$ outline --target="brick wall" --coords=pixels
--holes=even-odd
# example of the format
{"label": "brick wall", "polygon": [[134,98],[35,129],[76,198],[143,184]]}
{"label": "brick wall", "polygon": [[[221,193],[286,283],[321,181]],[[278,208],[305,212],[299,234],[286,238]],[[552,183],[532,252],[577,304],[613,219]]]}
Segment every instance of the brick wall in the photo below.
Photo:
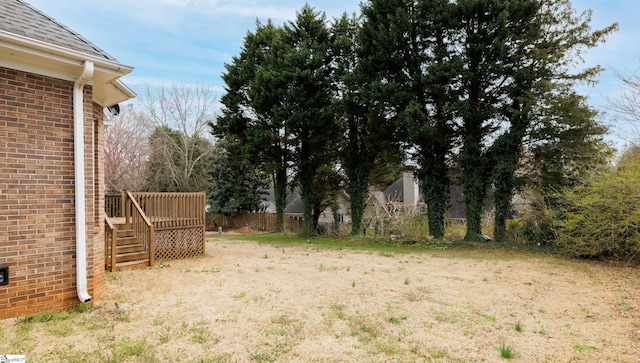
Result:
{"label": "brick wall", "polygon": [[[0,67],[0,265],[9,265],[9,286],[0,286],[0,318],[32,314],[42,311],[58,311],[77,305],[75,243],[73,111],[72,100],[73,82],[12,70]],[[91,87],[86,85],[84,98],[85,112],[86,209],[89,289],[90,294],[99,293],[104,286],[103,257],[104,242],[101,238],[101,222],[97,213],[103,202],[95,199],[103,192],[101,170],[93,167],[95,157],[101,154],[101,140],[102,120],[91,100]]]}
{"label": "brick wall", "polygon": [[105,201],[104,197],[105,193],[104,180],[104,135],[103,108],[97,104],[93,102],[93,161],[92,165],[93,175],[93,186],[94,190],[93,199],[93,219],[92,223],[94,227],[93,232],[92,250],[88,254],[88,268],[93,271],[88,273],[90,277],[89,284],[89,288],[90,294],[95,295],[104,290],[105,286],[105,253],[104,221]]}

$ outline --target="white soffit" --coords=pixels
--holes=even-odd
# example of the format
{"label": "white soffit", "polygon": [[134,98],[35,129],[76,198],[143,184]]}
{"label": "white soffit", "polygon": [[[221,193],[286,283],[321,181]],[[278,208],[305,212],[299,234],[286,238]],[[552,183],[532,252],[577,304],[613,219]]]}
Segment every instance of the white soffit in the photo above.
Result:
{"label": "white soffit", "polygon": [[94,100],[99,104],[105,107],[134,98],[136,94],[118,79],[131,72],[134,68],[110,60],[54,45],[0,30],[0,66],[36,74],[52,77],[69,81],[74,81],[82,71],[84,61],[92,61],[95,66],[95,72],[91,84],[93,86]]}

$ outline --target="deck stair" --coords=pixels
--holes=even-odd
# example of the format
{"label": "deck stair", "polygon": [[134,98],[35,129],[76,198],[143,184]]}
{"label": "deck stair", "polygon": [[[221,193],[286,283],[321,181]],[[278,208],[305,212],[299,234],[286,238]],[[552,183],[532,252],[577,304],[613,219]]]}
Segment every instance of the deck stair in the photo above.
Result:
{"label": "deck stair", "polygon": [[119,269],[132,268],[137,268],[150,266],[149,254],[144,244],[141,243],[135,233],[134,229],[127,225],[119,225],[119,227],[116,231],[116,264]]}
{"label": "deck stair", "polygon": [[115,203],[110,203],[105,209],[105,268],[113,272],[118,269],[154,266],[154,226],[130,192],[124,192]]}
{"label": "deck stair", "polygon": [[206,209],[206,192],[188,193],[145,193],[125,191],[119,194],[105,194],[104,228],[105,268],[113,272],[123,268],[153,267],[156,258],[171,259],[188,258],[203,255],[205,251]]}

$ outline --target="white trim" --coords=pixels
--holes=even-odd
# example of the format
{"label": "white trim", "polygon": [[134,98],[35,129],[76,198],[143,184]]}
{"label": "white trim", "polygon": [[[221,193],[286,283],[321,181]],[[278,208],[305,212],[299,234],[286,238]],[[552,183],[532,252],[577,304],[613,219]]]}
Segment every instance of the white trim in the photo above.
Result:
{"label": "white trim", "polygon": [[69,49],[0,30],[0,66],[69,81],[76,81],[77,75],[82,72],[84,62],[88,61],[94,63],[94,72],[92,81],[88,83],[94,87],[94,101],[104,107],[128,100],[135,97],[135,93],[122,83],[119,78],[131,72],[134,68],[105,58]]}
{"label": "white trim", "polygon": [[124,76],[132,71],[133,67],[122,64],[105,58],[36,40],[5,31],[0,30],[0,46],[18,51],[24,52],[35,56],[47,58],[59,62],[65,62],[71,65],[81,67],[84,61],[90,61],[94,63],[94,69],[100,71],[111,71],[115,75]]}
{"label": "white trim", "polygon": [[68,73],[50,68],[34,64],[29,64],[22,61],[16,61],[17,58],[11,59],[3,57],[0,51],[0,67],[8,68],[30,73],[46,76],[69,81],[75,81],[75,77]]}

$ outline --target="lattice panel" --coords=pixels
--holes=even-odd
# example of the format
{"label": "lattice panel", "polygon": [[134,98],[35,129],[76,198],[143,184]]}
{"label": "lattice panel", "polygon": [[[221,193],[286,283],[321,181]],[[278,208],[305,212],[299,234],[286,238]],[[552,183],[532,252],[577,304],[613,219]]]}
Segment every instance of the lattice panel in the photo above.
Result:
{"label": "lattice panel", "polygon": [[178,259],[194,257],[204,254],[204,248],[203,231],[204,227],[198,227],[177,229],[159,230],[155,231],[155,258],[172,259]]}

